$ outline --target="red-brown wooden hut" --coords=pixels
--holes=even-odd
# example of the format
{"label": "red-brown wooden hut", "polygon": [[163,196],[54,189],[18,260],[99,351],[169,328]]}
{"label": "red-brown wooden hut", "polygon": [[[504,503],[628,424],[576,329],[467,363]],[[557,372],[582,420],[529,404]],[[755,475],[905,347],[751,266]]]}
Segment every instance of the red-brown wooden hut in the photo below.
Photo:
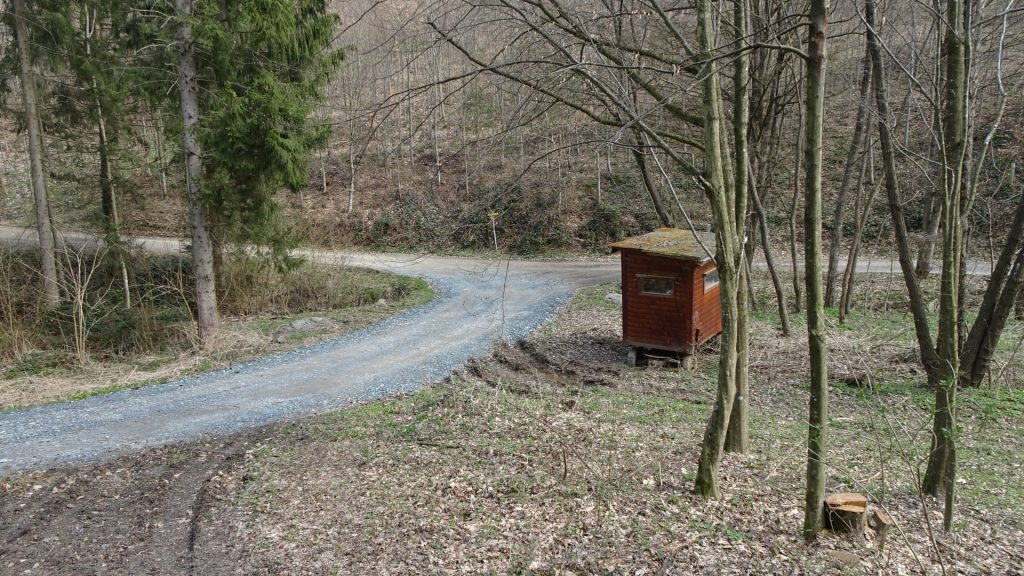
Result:
{"label": "red-brown wooden hut", "polygon": [[714,261],[701,244],[713,251],[715,246],[714,233],[700,233],[699,238],[692,231],[661,227],[653,232],[611,244],[611,248],[621,251],[623,330],[624,342],[631,347],[628,362],[634,366],[647,355],[678,358],[685,366],[697,346],[718,335],[722,328],[718,273]]}

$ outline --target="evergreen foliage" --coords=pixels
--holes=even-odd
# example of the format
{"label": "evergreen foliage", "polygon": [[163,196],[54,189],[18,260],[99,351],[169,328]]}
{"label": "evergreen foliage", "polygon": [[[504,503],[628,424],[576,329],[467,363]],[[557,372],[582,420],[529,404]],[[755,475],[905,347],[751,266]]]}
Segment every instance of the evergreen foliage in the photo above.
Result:
{"label": "evergreen foliage", "polygon": [[280,223],[273,195],[281,188],[297,191],[306,186],[313,149],[326,144],[330,126],[314,122],[311,117],[343,55],[341,51],[331,47],[338,16],[328,13],[325,0],[239,0],[197,3],[194,26],[199,82],[203,89],[200,96],[201,113],[199,139],[205,154],[203,191],[217,239],[268,245],[280,267],[290,265],[285,253],[293,244],[287,227]]}
{"label": "evergreen foliage", "polygon": [[[270,247],[279,265],[287,266],[286,250],[295,245],[272,199],[281,188],[296,191],[306,187],[313,150],[325,144],[331,127],[311,117],[344,53],[332,47],[339,17],[327,11],[326,0],[228,0],[215,2],[197,2],[192,22],[199,75],[201,112],[199,137],[204,153],[203,195],[217,240],[253,243]],[[125,0],[36,0],[26,3],[32,15],[33,60],[45,66],[58,81],[48,83],[49,110],[48,131],[62,139],[95,142],[97,127],[102,118],[107,132],[103,153],[127,151],[118,141],[133,130],[145,100],[164,103],[168,109],[166,127],[180,130],[175,91],[174,23],[159,6]],[[17,70],[17,50],[12,44],[2,56],[3,68],[13,77]]]}

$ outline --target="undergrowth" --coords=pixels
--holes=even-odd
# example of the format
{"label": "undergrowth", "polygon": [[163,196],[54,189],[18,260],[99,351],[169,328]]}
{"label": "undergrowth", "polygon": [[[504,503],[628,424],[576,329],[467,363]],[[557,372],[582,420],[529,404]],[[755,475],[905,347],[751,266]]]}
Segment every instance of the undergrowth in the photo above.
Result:
{"label": "undergrowth", "polygon": [[[806,335],[779,338],[769,317],[754,321],[751,360],[751,454],[727,456],[721,469],[726,498],[708,501],[692,494],[699,445],[715,393],[715,355],[701,354],[696,371],[625,367],[618,307],[605,296],[617,286],[584,289],[553,321],[517,347],[499,347],[493,355],[418,393],[296,423],[269,441],[240,468],[220,478],[222,490],[245,528],[231,534],[252,558],[304,571],[325,562],[343,572],[447,572],[535,574],[584,573],[689,573],[808,574],[940,573],[939,560],[963,573],[1000,573],[1017,564],[1024,494],[1018,481],[1023,396],[1017,383],[972,390],[961,396],[961,484],[957,534],[929,540],[927,523],[941,517],[941,502],[917,497],[918,469],[928,448],[932,394],[905,351],[914,335],[889,334],[886,347],[863,346],[891,329],[900,312],[870,312],[831,334],[833,379],[829,436],[829,492],[861,491],[889,511],[900,527],[883,548],[870,539],[824,534],[821,546],[805,547],[800,531],[806,450]],[[843,375],[866,364],[875,369],[870,381],[858,387],[842,383]],[[849,571],[837,565],[831,550],[842,550],[859,560]],[[996,359],[1018,372],[1022,363],[1003,352]]]}
{"label": "undergrowth", "polygon": [[[60,256],[65,260],[62,271],[92,266],[83,289],[84,318],[77,320],[69,297],[55,310],[46,310],[41,300],[35,252],[0,252],[0,359],[5,366],[2,377],[44,376],[76,364],[144,356],[161,356],[195,349],[195,303],[192,288],[194,280],[189,259],[179,256],[132,255],[129,261],[130,293],[124,294],[119,269],[108,260],[68,251]],[[367,270],[307,262],[286,273],[279,273],[269,261],[240,251],[225,257],[218,294],[219,309],[226,322],[256,317],[285,318],[314,312],[343,310],[383,302],[396,301],[430,290],[421,280]],[[86,358],[75,354],[75,321],[83,327]]]}

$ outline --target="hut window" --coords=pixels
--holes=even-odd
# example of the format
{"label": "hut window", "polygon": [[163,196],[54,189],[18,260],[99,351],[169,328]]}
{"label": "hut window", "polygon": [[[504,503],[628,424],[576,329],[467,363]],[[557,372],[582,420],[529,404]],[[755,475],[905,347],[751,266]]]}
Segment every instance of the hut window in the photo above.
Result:
{"label": "hut window", "polygon": [[639,291],[644,294],[649,294],[669,296],[674,295],[674,288],[675,278],[669,277],[649,276],[637,275]]}
{"label": "hut window", "polygon": [[704,292],[706,293],[715,287],[719,285],[719,273],[717,269],[704,273]]}

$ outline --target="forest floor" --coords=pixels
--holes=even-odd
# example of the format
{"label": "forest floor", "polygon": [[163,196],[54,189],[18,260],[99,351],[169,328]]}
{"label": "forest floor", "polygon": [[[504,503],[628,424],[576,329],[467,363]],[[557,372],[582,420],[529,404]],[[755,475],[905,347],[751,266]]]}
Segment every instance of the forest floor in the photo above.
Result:
{"label": "forest floor", "polygon": [[793,337],[780,337],[772,312],[756,313],[751,354],[751,453],[727,456],[722,468],[723,500],[704,500],[691,494],[700,440],[714,394],[715,350],[708,349],[691,372],[666,367],[626,368],[619,307],[604,296],[616,287],[586,288],[545,327],[516,346],[503,346],[448,378],[417,393],[225,438],[162,448],[87,467],[29,474],[0,480],[0,574],[422,574],[427,573],[606,574],[1021,574],[1024,563],[1024,490],[1020,458],[1024,445],[1024,363],[1017,352],[1024,324],[1011,322],[988,383],[960,397],[959,497],[954,534],[941,533],[941,504],[914,491],[927,446],[931,397],[916,363],[912,330],[897,293],[884,292],[885,281],[864,279],[864,307],[828,334],[832,375],[829,491],[861,491],[890,513],[897,524],[882,547],[878,539],[825,534],[815,546],[801,539],[807,396],[805,339],[798,315]]}

